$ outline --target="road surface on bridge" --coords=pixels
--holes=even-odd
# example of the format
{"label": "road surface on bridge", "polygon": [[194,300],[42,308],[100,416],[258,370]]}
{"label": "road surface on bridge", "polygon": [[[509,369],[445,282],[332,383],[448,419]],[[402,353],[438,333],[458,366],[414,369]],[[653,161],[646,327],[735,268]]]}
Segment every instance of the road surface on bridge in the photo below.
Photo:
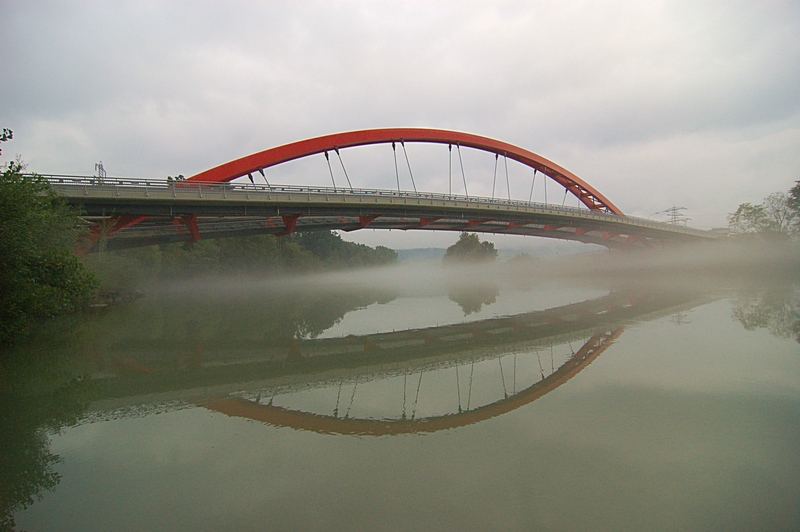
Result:
{"label": "road surface on bridge", "polygon": [[377,229],[463,231],[534,236],[578,241],[611,247],[652,244],[668,241],[699,241],[717,238],[712,233],[683,226],[595,210],[516,200],[409,191],[281,185],[169,183],[163,180],[104,178],[85,176],[45,175],[53,190],[81,210],[84,218],[98,226],[97,241],[104,237],[106,250],[162,243],[261,234],[286,235],[296,231]]}

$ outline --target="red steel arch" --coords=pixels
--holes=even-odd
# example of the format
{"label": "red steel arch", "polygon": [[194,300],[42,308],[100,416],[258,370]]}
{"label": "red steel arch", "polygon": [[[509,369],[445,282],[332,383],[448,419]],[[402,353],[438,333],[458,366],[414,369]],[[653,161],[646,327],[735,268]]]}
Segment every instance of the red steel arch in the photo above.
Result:
{"label": "red steel arch", "polygon": [[509,143],[477,135],[449,130],[422,128],[383,128],[336,133],[299,141],[268,149],[223,164],[190,177],[187,181],[198,183],[224,183],[257,171],[286,162],[312,155],[343,148],[376,144],[411,142],[432,143],[462,146],[505,156],[546,175],[564,187],[590,209],[606,211],[618,215],[623,215],[621,210],[596,189],[574,174],[544,157]]}

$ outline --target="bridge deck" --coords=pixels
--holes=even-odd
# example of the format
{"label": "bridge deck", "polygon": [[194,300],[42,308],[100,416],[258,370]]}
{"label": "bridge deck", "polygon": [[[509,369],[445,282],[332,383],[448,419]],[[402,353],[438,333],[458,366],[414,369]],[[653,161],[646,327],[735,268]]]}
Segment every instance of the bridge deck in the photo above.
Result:
{"label": "bridge deck", "polygon": [[[81,208],[86,217],[143,216],[151,218],[150,224],[121,231],[119,236],[141,241],[186,239],[185,235],[176,235],[172,219],[183,216],[196,216],[204,238],[268,232],[278,233],[299,230],[338,229],[349,230],[364,228],[448,230],[520,234],[592,242],[610,246],[632,241],[713,239],[711,232],[629,216],[622,216],[581,208],[512,200],[421,192],[277,185],[171,183],[144,179],[101,179],[81,176],[47,175],[45,177],[55,192]],[[285,217],[294,217],[290,227]],[[153,233],[156,224],[161,228]],[[171,227],[169,234],[163,227]]]}

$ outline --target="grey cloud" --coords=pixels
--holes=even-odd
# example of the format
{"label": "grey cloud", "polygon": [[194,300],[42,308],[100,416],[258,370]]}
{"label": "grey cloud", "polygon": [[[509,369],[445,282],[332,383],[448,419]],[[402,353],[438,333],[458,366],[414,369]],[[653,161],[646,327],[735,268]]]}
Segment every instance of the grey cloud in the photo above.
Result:
{"label": "grey cloud", "polygon": [[[791,148],[800,127],[800,71],[794,65],[800,64],[800,8],[793,2],[560,3],[542,2],[461,3],[319,2],[185,2],[5,3],[5,30],[0,37],[0,53],[7,75],[0,87],[0,121],[17,132],[5,154],[19,153],[39,171],[90,172],[94,161],[102,158],[113,173],[128,175],[189,174],[266,147],[339,130],[398,125],[445,127],[498,137],[537,151],[580,174],[625,207],[649,213],[679,201],[698,212],[701,224],[718,225],[737,202],[754,200],[791,184],[800,161]],[[680,175],[700,172],[711,188],[728,188],[714,207],[684,191],[691,184]],[[771,174],[752,184],[756,162],[768,157]],[[380,181],[385,172],[375,171],[363,180],[368,186],[391,186]],[[685,165],[675,160],[674,146],[680,146]],[[772,148],[761,141],[769,137],[783,139]],[[705,155],[710,142],[715,159]]]}

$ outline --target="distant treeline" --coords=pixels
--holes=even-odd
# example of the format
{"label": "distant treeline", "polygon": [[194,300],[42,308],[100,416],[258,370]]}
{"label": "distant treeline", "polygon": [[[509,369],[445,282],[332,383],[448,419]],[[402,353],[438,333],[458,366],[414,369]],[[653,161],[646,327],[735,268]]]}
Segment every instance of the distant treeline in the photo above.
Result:
{"label": "distant treeline", "polygon": [[193,244],[169,244],[119,251],[94,253],[85,258],[86,263],[98,277],[102,286],[108,289],[127,289],[145,280],[185,278],[201,275],[224,274],[253,274],[277,272],[303,272],[390,264],[397,260],[397,254],[394,250],[381,246],[373,248],[362,244],[344,241],[336,232],[322,231],[280,237],[262,235],[212,240],[202,240]]}

